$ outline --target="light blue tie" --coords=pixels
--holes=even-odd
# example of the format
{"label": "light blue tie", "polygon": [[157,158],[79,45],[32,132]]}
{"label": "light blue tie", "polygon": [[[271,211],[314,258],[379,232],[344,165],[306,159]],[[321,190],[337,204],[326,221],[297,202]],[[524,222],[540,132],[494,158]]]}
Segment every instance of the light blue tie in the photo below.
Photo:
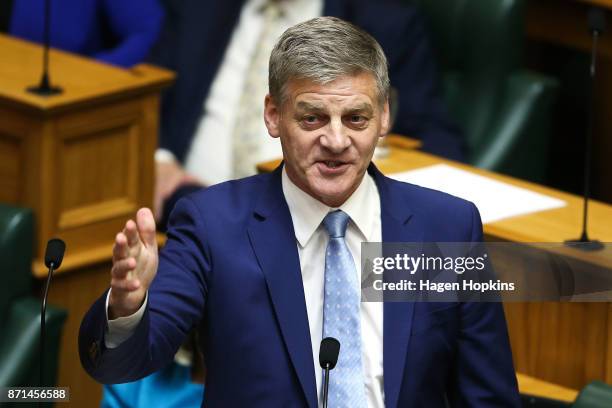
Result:
{"label": "light blue tie", "polygon": [[333,408],[345,407],[350,408],[366,408],[364,377],[361,355],[360,296],[360,285],[354,261],[344,239],[349,217],[346,213],[338,210],[328,214],[323,221],[325,227],[330,237],[326,252],[325,263],[324,306],[323,338],[332,337],[338,339],[341,345],[338,362],[330,377],[328,407]]}

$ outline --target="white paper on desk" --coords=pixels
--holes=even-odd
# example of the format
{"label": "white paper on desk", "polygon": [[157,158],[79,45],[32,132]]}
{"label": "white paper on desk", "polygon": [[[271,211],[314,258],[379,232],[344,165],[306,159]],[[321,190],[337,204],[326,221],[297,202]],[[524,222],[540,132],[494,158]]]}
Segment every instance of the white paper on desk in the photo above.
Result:
{"label": "white paper on desk", "polygon": [[400,173],[390,174],[389,176],[397,180],[407,182],[447,193],[473,202],[479,209],[483,223],[488,223],[515,216],[562,207],[566,205],[565,201],[502,182],[443,164],[438,164],[414,170]]}

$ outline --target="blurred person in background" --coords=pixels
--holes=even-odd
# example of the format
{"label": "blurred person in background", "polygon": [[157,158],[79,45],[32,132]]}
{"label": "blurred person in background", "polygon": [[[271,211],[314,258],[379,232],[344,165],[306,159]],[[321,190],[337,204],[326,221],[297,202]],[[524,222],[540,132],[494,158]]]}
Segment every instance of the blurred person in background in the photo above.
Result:
{"label": "blurred person in background", "polygon": [[[50,42],[53,47],[79,54],[107,63],[127,68],[143,61],[158,37],[163,21],[163,10],[157,0],[54,0],[50,2]],[[45,0],[2,0],[1,15],[0,20],[5,22],[0,27],[13,36],[42,44],[44,36],[44,8]]]}
{"label": "blurred person in background", "polygon": [[159,226],[163,229],[170,211],[179,197],[200,187],[255,174],[257,163],[281,157],[280,145],[267,136],[263,118],[263,101],[267,91],[268,60],[273,44],[284,30],[297,23],[323,15],[342,18],[366,30],[381,44],[389,59],[391,84],[398,93],[397,114],[392,132],[420,139],[424,150],[452,159],[463,160],[461,135],[449,118],[438,88],[436,68],[423,20],[414,8],[397,1],[336,0],[163,0],[167,18],[160,40],[152,54],[152,62],[178,72],[176,83],[166,92],[162,102],[160,134],[160,148],[156,154],[157,180],[154,210]]}

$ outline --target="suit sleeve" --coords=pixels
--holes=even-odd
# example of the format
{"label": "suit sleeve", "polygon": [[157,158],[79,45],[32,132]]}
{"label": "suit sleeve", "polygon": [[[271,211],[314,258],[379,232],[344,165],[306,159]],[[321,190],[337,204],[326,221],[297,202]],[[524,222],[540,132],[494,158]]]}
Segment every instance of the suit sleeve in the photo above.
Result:
{"label": "suit sleeve", "polygon": [[[473,302],[461,304],[460,321],[460,330],[458,344],[456,369],[453,374],[452,385],[449,395],[450,407],[521,407],[520,401],[505,318],[502,303]],[[477,208],[472,203],[472,241],[483,241],[482,225]]]}
{"label": "suit sleeve", "polygon": [[157,274],[148,291],[148,301],[144,314],[133,335],[115,348],[107,349],[104,344],[104,334],[106,326],[106,317],[105,306],[106,294],[100,297],[84,317],[79,334],[79,351],[82,365],[91,376],[98,381],[105,384],[135,381],[167,365],[171,360],[191,329],[199,323],[204,313],[207,290],[207,277],[210,272],[209,250],[204,237],[205,226],[199,211],[188,197],[178,202],[171,217],[166,245],[160,253],[160,260]]}
{"label": "suit sleeve", "polygon": [[117,39],[118,43],[114,48],[100,52],[95,55],[96,59],[115,65],[128,67],[144,61],[159,35],[163,20],[163,11],[157,0],[102,0],[103,12],[106,17],[112,33]]}

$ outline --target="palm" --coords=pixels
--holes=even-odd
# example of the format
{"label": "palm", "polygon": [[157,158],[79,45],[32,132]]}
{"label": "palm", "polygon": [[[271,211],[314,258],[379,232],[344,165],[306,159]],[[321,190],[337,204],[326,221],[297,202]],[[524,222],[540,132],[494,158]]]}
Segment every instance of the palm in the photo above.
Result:
{"label": "palm", "polygon": [[137,245],[129,248],[129,256],[134,258],[136,261],[136,266],[132,273],[132,278],[138,279],[141,283],[142,286],[148,288],[154,276],[157,269],[158,257],[157,247],[147,246],[142,239],[139,238]]}

